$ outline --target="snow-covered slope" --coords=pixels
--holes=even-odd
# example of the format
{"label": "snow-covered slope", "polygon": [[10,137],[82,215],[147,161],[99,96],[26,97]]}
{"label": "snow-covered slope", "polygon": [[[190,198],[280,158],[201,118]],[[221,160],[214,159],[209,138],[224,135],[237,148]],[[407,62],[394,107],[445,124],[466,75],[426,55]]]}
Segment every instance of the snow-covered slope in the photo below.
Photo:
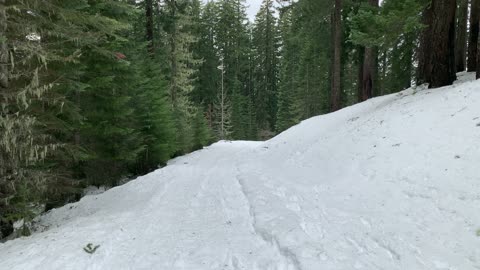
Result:
{"label": "snow-covered slope", "polygon": [[[468,74],[462,74],[463,81],[453,86],[434,90],[419,89],[374,99],[338,112],[308,120],[265,143],[241,142],[222,142],[171,162],[167,167],[100,195],[86,197],[79,202],[50,212],[40,220],[46,231],[0,245],[0,269],[165,269],[211,270],[215,269],[248,270],[303,270],[400,269],[411,270],[434,269],[466,270],[480,269],[480,237],[476,235],[480,227],[480,82],[467,81]],[[100,246],[92,255],[82,249],[89,243]]]}

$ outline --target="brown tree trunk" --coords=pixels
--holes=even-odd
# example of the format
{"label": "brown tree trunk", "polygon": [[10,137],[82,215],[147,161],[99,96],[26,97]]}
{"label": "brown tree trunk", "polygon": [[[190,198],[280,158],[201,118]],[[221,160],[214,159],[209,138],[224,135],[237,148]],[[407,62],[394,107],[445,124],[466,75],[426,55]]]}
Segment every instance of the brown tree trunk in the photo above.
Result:
{"label": "brown tree trunk", "polygon": [[363,93],[362,95],[363,89],[363,83],[362,85],[363,77],[363,68],[364,68],[363,64],[364,58],[364,54],[365,48],[362,46],[358,46],[358,60],[357,87],[357,100],[358,102],[362,102],[364,100],[362,99]]}
{"label": "brown tree trunk", "polygon": [[433,13],[430,5],[423,11],[422,18],[422,23],[425,27],[422,32],[420,36],[420,46],[418,49],[418,61],[419,61],[417,73],[417,85],[421,85],[430,81],[431,68],[430,63],[431,54],[432,46],[431,39],[432,41],[432,27]]}
{"label": "brown tree trunk", "polygon": [[[374,93],[376,71],[377,59],[377,49],[372,47],[366,47],[364,53],[363,64],[362,81],[361,85],[362,87],[361,94],[359,97],[359,101],[364,101],[369,99],[373,97]],[[379,7],[379,0],[369,0],[369,4],[375,7]]]}
{"label": "brown tree trunk", "polygon": [[468,58],[467,65],[468,71],[476,71],[477,63],[477,46],[479,34],[479,18],[480,4],[480,0],[472,0],[471,4],[470,25],[470,30],[468,50]]}
{"label": "brown tree trunk", "polygon": [[455,55],[455,32],[456,28],[455,24],[456,4],[456,0],[433,0],[431,8],[433,12],[432,37],[432,46],[430,62],[431,69],[430,83],[429,87],[432,88],[440,87],[452,84],[456,78]]}
{"label": "brown tree trunk", "polygon": [[7,17],[5,7],[5,0],[0,0],[0,92],[4,92],[4,90],[8,88],[8,52],[6,36],[7,26]]}
{"label": "brown tree trunk", "polygon": [[[476,79],[480,79],[480,54],[477,54],[477,66],[476,75]],[[476,48],[480,48],[480,39],[477,45],[478,47]]]}
{"label": "brown tree trunk", "polygon": [[146,28],[146,37],[148,44],[148,50],[151,55],[155,54],[154,53],[154,30],[153,9],[153,0],[145,0]]}
{"label": "brown tree trunk", "polygon": [[375,74],[374,74],[376,59],[377,54],[375,49],[366,47],[364,53],[363,65],[362,72],[362,90],[360,100],[363,101],[367,100],[373,97],[374,79]]}
{"label": "brown tree trunk", "polygon": [[332,15],[332,26],[333,56],[331,76],[331,111],[336,111],[341,109],[341,58],[342,24],[341,20],[342,0],[335,0],[335,4]]}
{"label": "brown tree trunk", "polygon": [[466,70],[466,55],[467,33],[468,11],[468,6],[469,0],[459,0],[457,12],[457,35],[456,40],[455,51],[456,71],[461,72]]}

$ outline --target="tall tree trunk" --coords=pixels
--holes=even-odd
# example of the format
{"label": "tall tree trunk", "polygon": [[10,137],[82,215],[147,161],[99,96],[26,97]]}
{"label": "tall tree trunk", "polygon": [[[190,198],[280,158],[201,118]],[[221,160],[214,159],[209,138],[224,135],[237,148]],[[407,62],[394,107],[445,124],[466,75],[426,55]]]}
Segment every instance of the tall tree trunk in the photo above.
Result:
{"label": "tall tree trunk", "polygon": [[[476,79],[480,79],[480,54],[477,54],[477,66],[476,75]],[[476,48],[480,48],[480,41],[479,39],[477,46],[479,46]]]}
{"label": "tall tree trunk", "polygon": [[7,19],[5,7],[5,0],[0,0],[0,92],[4,92],[4,89],[8,88],[8,69],[7,64],[8,66],[8,52],[6,36],[7,26]]}
{"label": "tall tree trunk", "polygon": [[342,0],[335,0],[335,4],[332,15],[332,20],[333,54],[333,58],[331,76],[331,111],[338,111],[341,107],[341,57],[342,25],[341,20]]}
{"label": "tall tree trunk", "polygon": [[459,0],[457,12],[457,34],[456,41],[455,50],[456,72],[466,71],[466,55],[467,33],[468,11],[468,6],[469,0]]}
{"label": "tall tree trunk", "polygon": [[[361,85],[362,87],[361,94],[359,97],[359,101],[364,101],[369,99],[373,97],[374,93],[375,81],[376,72],[377,68],[377,49],[372,47],[366,47],[364,53],[363,64],[362,81]],[[379,7],[379,0],[369,0],[369,4],[374,7]]]}
{"label": "tall tree trunk", "polygon": [[363,93],[362,95],[363,89],[363,83],[362,85],[363,77],[363,71],[364,67],[363,64],[364,58],[364,54],[365,48],[362,46],[358,46],[358,64],[357,83],[357,98],[358,102],[362,102],[363,101],[362,99]]}
{"label": "tall tree trunk", "polygon": [[[388,50],[384,50],[381,54],[381,63],[382,67],[381,71],[381,75],[379,72],[379,76],[382,78],[378,80],[382,82],[382,86],[384,85],[385,78],[387,77],[387,67],[386,69],[388,62]],[[384,92],[388,89],[385,89],[385,87],[381,87],[379,95],[383,95],[387,94]]]}
{"label": "tall tree trunk", "polygon": [[448,85],[451,85],[456,78],[455,55],[455,32],[456,28],[455,24],[456,4],[456,0],[433,0],[432,3],[433,18],[432,31],[432,46],[430,62],[431,67],[432,67],[430,79],[430,88],[440,87]]}
{"label": "tall tree trunk", "polygon": [[376,59],[377,54],[374,48],[366,47],[364,53],[363,63],[362,68],[362,81],[361,85],[362,89],[360,99],[360,101],[365,101],[373,97],[374,79],[375,74],[374,74]]}
{"label": "tall tree trunk", "polygon": [[148,44],[148,49],[149,53],[153,56],[154,52],[154,30],[153,9],[153,0],[145,0],[145,4],[146,24],[146,37]]}
{"label": "tall tree trunk", "polygon": [[433,12],[430,5],[423,10],[422,19],[422,23],[425,27],[422,32],[420,36],[420,46],[418,49],[418,61],[419,61],[417,73],[417,85],[419,85],[430,82],[431,67],[430,62],[432,46],[432,32]]}
{"label": "tall tree trunk", "polygon": [[470,26],[470,30],[468,50],[468,60],[467,65],[468,71],[476,71],[477,63],[477,46],[479,34],[479,20],[480,4],[480,0],[472,0],[471,3]]}

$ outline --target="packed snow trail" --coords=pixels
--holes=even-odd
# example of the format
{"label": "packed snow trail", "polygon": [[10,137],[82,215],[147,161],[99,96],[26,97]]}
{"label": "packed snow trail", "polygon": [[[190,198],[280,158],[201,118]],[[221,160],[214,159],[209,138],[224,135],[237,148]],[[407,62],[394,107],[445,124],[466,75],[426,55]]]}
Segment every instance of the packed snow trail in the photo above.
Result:
{"label": "packed snow trail", "polygon": [[[193,270],[349,270],[353,269],[416,270],[480,270],[480,238],[477,234],[480,226],[480,82],[469,81],[469,74],[461,74],[461,81],[454,86],[431,90],[420,88],[371,100],[335,113],[307,120],[267,142],[221,142],[202,150],[174,160],[165,168],[99,195],[85,197],[81,201],[50,212],[39,220],[40,231],[29,237],[0,244],[0,269],[128,269]],[[89,254],[82,249],[89,243],[100,246],[96,252]]]}
{"label": "packed snow trail", "polygon": [[[202,151],[174,160],[168,167],[97,197],[87,197],[71,209],[67,207],[54,211],[51,216],[63,216],[64,220],[43,221],[45,223],[62,224],[58,227],[52,227],[47,233],[34,235],[25,249],[14,245],[12,250],[2,247],[1,258],[4,263],[0,264],[1,269],[253,269],[279,269],[292,270],[296,269],[287,257],[283,256],[276,248],[255,233],[248,203],[236,179],[237,170],[232,160],[233,156],[238,156],[247,149],[254,147],[259,143],[236,142],[234,143],[220,143]],[[101,246],[92,256],[81,250],[88,243]],[[11,264],[5,263],[5,257],[20,259],[28,254],[29,259]],[[47,245],[38,250],[41,239],[49,239]],[[107,211],[103,208],[107,205],[113,206]],[[75,238],[78,244],[70,243]]]}

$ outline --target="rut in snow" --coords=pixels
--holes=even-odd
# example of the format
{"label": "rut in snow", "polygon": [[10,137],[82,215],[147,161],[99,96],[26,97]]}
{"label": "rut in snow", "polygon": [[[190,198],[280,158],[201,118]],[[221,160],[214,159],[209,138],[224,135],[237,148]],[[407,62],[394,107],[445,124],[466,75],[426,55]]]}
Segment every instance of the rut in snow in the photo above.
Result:
{"label": "rut in snow", "polygon": [[257,223],[257,220],[254,208],[249,198],[245,183],[244,183],[238,166],[236,166],[237,171],[237,175],[235,177],[240,190],[244,197],[247,204],[249,208],[249,212],[251,219],[251,224],[254,231],[261,239],[269,244],[282,256],[290,263],[289,267],[292,266],[296,270],[302,270],[301,264],[296,255],[293,251],[288,248],[281,245],[277,237],[272,233],[263,228],[260,228]]}

